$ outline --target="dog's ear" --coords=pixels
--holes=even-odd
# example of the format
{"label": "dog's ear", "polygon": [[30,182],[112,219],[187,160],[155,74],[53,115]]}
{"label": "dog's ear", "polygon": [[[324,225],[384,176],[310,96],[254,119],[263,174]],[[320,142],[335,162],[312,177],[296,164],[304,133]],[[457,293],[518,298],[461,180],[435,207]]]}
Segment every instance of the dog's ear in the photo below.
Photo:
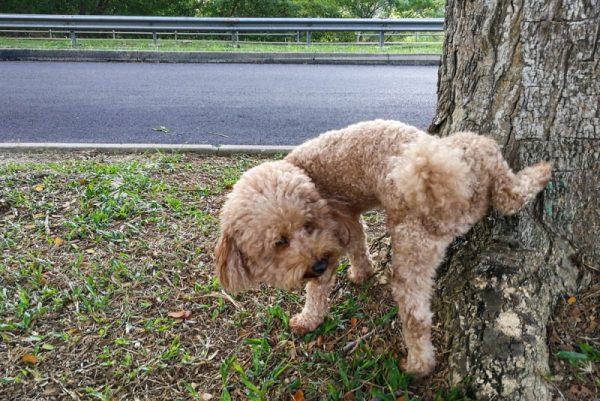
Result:
{"label": "dog's ear", "polygon": [[355,219],[348,211],[348,205],[340,201],[332,199],[327,199],[327,205],[329,214],[336,223],[335,232],[337,237],[342,245],[346,246],[350,243],[352,235],[352,229],[355,223]]}
{"label": "dog's ear", "polygon": [[223,231],[217,243],[215,251],[216,272],[222,287],[226,290],[233,293],[238,293],[250,287],[252,282],[244,256],[230,233]]}
{"label": "dog's ear", "polygon": [[350,221],[347,215],[335,213],[340,217],[337,220],[339,224],[336,231],[336,234],[341,244],[345,247],[350,243],[351,239],[351,228],[350,230],[351,225]]}

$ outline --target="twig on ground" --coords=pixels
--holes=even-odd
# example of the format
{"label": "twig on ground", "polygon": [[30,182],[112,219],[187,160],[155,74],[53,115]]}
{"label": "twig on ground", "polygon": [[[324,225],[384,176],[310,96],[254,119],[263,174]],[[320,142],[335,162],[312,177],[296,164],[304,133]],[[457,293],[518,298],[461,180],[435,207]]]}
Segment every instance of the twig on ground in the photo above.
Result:
{"label": "twig on ground", "polygon": [[226,138],[230,138],[229,136],[221,133],[215,132],[210,132],[209,134],[222,137]]}
{"label": "twig on ground", "polygon": [[202,297],[208,297],[225,299],[231,303],[232,305],[238,309],[242,309],[242,305],[238,302],[236,301],[228,294],[225,291],[221,290],[221,292],[214,292],[201,296]]}
{"label": "twig on ground", "polygon": [[74,400],[80,400],[80,399],[77,395],[77,394],[69,390],[58,380],[54,378],[51,378],[51,380],[60,386],[62,390],[66,393]]}
{"label": "twig on ground", "polygon": [[385,233],[374,239],[371,243],[370,248],[369,246],[370,251],[373,251],[378,243],[382,241],[383,239],[389,235],[386,231]]}
{"label": "twig on ground", "polygon": [[559,386],[556,386],[551,380],[550,383],[558,393],[563,401],[567,401],[563,394],[558,387]]}
{"label": "twig on ground", "polygon": [[46,211],[45,222],[44,220],[45,231],[47,235],[50,235],[49,218],[49,211]]}
{"label": "twig on ground", "polygon": [[377,328],[376,328],[371,331],[367,333],[355,340],[348,343],[343,347],[342,351],[344,352],[351,353],[357,348],[360,343],[361,342],[373,335],[377,330]]}

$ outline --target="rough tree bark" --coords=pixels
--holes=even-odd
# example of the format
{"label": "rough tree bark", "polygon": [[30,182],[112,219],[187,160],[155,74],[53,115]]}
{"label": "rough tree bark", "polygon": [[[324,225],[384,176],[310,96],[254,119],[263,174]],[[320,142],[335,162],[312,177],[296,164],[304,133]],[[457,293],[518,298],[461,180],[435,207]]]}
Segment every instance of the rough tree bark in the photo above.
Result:
{"label": "rough tree bark", "polygon": [[565,294],[575,292],[589,281],[589,269],[600,266],[600,49],[600,5],[598,0],[552,0],[474,1],[448,0],[446,8],[446,38],[439,76],[437,113],[429,131],[442,135],[461,130],[471,130],[491,136],[504,146],[505,155],[515,170],[545,158],[554,163],[553,179],[535,203],[514,217],[506,218],[495,214],[478,225],[458,244],[450,249],[447,260],[439,273],[441,311],[439,317],[449,337],[451,379],[456,382],[469,377],[471,395],[480,400],[551,400],[553,391],[543,377],[549,372],[546,327],[556,301]]}

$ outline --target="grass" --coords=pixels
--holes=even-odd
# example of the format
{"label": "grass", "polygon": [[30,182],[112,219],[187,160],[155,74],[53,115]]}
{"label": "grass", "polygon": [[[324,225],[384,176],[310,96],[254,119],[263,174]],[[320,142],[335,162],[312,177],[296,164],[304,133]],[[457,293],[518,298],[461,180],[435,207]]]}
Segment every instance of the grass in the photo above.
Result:
{"label": "grass", "polygon": [[[600,363],[600,350],[596,349],[591,345],[586,343],[578,344],[579,352],[571,351],[562,351],[557,354],[559,358],[568,362],[579,371],[584,372],[591,372],[592,368],[591,363]],[[599,386],[600,384],[600,379],[596,381]]]}
{"label": "grass", "polygon": [[[434,375],[418,382],[398,368],[405,353],[393,300],[384,286],[376,278],[357,288],[343,278],[347,263],[339,265],[340,280],[332,295],[332,308],[327,320],[314,332],[298,338],[290,333],[288,318],[302,309],[302,293],[260,288],[232,299],[221,291],[212,271],[212,252],[218,231],[218,213],[225,196],[242,172],[263,160],[244,156],[226,158],[173,154],[126,156],[92,155],[81,153],[66,159],[61,155],[2,155],[0,161],[0,400],[80,399],[85,400],[303,400],[456,401],[469,399],[461,386],[450,388],[446,378],[447,368],[442,357]],[[596,399],[600,389],[600,348],[597,319],[600,284],[595,284],[585,293],[570,297],[559,306],[549,330],[552,374],[546,378],[567,400]],[[382,215],[375,212],[366,215],[372,254],[380,270],[390,260]],[[434,325],[434,342],[440,355],[444,355],[443,335]]]}
{"label": "grass", "polygon": [[[376,281],[357,288],[343,279],[333,294],[334,304],[329,318],[315,332],[299,338],[291,335],[288,318],[302,308],[302,294],[262,288],[232,299],[222,293],[212,271],[212,251],[218,230],[218,212],[225,195],[242,172],[262,160],[244,157],[224,158],[159,154],[142,156],[84,156],[63,161],[59,155],[42,162],[35,156],[0,163],[0,324],[0,400],[41,400],[53,397],[90,400],[153,399],[290,400],[368,400],[465,400],[459,388],[446,392],[443,378],[419,384],[397,367],[404,353],[393,301],[381,302],[382,295],[389,296]],[[380,231],[384,221],[376,212],[367,218]],[[347,264],[341,264],[339,274],[343,275]]]}
{"label": "grass", "polygon": [[550,361],[552,374],[547,377],[548,381],[560,391],[563,399],[570,401],[600,399],[600,326],[598,319],[600,308],[600,285],[598,281],[599,275],[596,270],[592,278],[591,285],[576,296],[571,295],[560,301],[554,314],[549,330],[550,350],[553,357]]}
{"label": "grass", "polygon": [[[230,42],[202,40],[185,40],[159,39],[156,44],[152,39],[108,39],[78,38],[75,48],[86,50],[135,50],[213,52],[265,52],[288,53],[299,52],[322,53],[383,53],[406,54],[441,54],[442,42],[432,44],[420,43],[413,37],[405,37],[402,44],[391,42],[381,49],[378,44],[374,42],[363,44],[314,43],[308,48],[304,42],[296,43],[295,41],[279,44],[237,42],[239,44],[235,46]],[[5,38],[0,38],[0,48],[51,49],[72,49],[71,39],[66,38],[44,39]],[[420,42],[439,41],[431,37],[419,37]]]}

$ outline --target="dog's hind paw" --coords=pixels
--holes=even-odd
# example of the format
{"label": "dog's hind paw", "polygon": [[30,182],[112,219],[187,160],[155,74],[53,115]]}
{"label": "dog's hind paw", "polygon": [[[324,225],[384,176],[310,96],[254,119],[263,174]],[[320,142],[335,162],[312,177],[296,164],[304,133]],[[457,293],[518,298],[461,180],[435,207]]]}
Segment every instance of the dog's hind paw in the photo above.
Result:
{"label": "dog's hind paw", "polygon": [[348,272],[348,279],[353,283],[358,285],[363,283],[369,279],[374,273],[374,271],[370,262],[358,266],[354,264],[349,267]]}
{"label": "dog's hind paw", "polygon": [[409,350],[408,356],[406,360],[403,364],[404,371],[408,373],[414,375],[418,377],[423,377],[428,375],[434,370],[436,362],[435,359],[435,353],[433,347],[428,348],[424,349],[420,352],[412,352]]}

